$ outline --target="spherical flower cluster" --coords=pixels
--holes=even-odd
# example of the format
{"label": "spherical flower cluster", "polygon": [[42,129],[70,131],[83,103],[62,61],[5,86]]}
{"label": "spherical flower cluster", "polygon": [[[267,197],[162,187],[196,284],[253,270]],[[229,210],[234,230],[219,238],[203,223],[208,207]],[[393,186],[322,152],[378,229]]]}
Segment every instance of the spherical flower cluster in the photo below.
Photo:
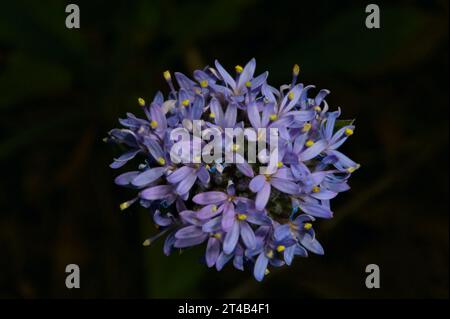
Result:
{"label": "spherical flower cluster", "polygon": [[[172,250],[201,245],[205,247],[205,264],[220,271],[230,260],[238,270],[250,269],[258,281],[262,280],[270,268],[291,264],[295,255],[307,257],[308,253],[323,254],[323,248],[316,238],[312,223],[318,218],[325,219],[331,218],[330,200],[339,193],[349,189],[347,179],[360,166],[337,149],[355,132],[352,121],[338,120],[340,109],[331,113],[324,98],[329,94],[329,90],[320,90],[314,98],[307,95],[314,86],[297,83],[299,67],[294,65],[291,83],[277,89],[267,84],[268,72],[254,76],[256,63],[254,58],[243,67],[236,65],[234,75],[228,73],[216,60],[214,68],[209,67],[193,72],[194,81],[181,73],[172,74],[167,70],[163,75],[171,90],[166,99],[159,91],[150,103],[139,97],[138,102],[146,117],[140,118],[130,113],[118,122],[124,127],[110,130],[107,140],[121,145],[127,150],[109,166],[117,170],[136,156],[140,161],[137,169],[123,173],[114,180],[116,184],[137,190],[136,197],[120,205],[122,210],[137,202],[149,210],[159,232],[143,242],[148,245],[165,235],[164,253],[168,255]],[[175,161],[170,151],[176,142],[171,137],[171,131],[181,128],[193,135],[193,122],[199,122],[202,128],[214,128],[224,135],[227,128],[277,129],[278,138],[276,169],[270,173],[261,173],[260,164],[247,162],[229,163],[218,160],[209,164],[200,159],[190,163]],[[237,151],[237,144],[231,144],[231,151]],[[257,140],[269,138],[258,135]]]}

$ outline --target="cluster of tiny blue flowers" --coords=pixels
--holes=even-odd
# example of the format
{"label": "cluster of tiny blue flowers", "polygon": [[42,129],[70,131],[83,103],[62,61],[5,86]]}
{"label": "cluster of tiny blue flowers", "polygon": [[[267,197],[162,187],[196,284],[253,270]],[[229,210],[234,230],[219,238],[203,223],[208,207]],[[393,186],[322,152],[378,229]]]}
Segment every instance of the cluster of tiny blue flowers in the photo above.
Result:
{"label": "cluster of tiny blue flowers", "polygon": [[[315,86],[298,83],[299,66],[293,66],[291,83],[277,89],[267,84],[268,72],[255,76],[256,61],[252,59],[244,67],[237,65],[232,75],[216,61],[215,68],[209,67],[193,72],[194,80],[180,73],[163,72],[170,89],[166,99],[159,91],[150,103],[139,97],[138,102],[145,116],[137,117],[130,113],[119,121],[122,127],[110,131],[106,140],[121,145],[125,152],[113,161],[111,168],[118,169],[134,158],[140,159],[136,169],[121,174],[115,180],[115,184],[136,190],[137,197],[119,205],[123,211],[135,202],[148,209],[158,229],[158,233],[144,241],[145,247],[165,235],[164,252],[167,256],[173,250],[204,244],[206,265],[220,270],[230,261],[239,270],[250,269],[257,281],[261,281],[271,268],[291,264],[295,255],[307,257],[309,252],[321,255],[324,251],[315,234],[313,227],[314,220],[333,218],[330,202],[337,194],[349,189],[347,181],[359,165],[337,149],[354,133],[353,121],[338,120],[340,109],[331,112],[325,99],[330,91],[322,89],[312,98],[307,95]],[[174,143],[170,138],[171,130],[183,128],[191,132],[195,120],[201,121],[202,128],[216,128],[223,132],[225,128],[250,127],[255,129],[276,128],[279,133],[278,160],[274,174],[260,174],[258,165],[245,162],[237,164],[221,163],[174,163],[169,153]]]}

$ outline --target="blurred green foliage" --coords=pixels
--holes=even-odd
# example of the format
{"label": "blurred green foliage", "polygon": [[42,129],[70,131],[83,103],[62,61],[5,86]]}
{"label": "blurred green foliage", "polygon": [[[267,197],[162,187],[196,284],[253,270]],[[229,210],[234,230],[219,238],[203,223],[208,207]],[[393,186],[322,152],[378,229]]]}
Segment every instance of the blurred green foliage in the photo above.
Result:
{"label": "blurred green foliage", "polygon": [[[3,165],[0,193],[2,212],[0,216],[0,297],[320,297],[324,298],[387,297],[448,297],[448,95],[448,2],[444,0],[381,2],[381,30],[365,29],[365,4],[351,1],[267,2],[253,0],[207,1],[79,1],[81,12],[81,30],[65,29],[65,1],[54,1],[44,4],[36,1],[15,1],[2,4],[0,15],[0,159]],[[353,189],[335,202],[336,218],[319,223],[319,237],[326,248],[326,256],[295,260],[293,266],[274,271],[263,283],[256,283],[249,272],[243,273],[228,267],[219,274],[201,264],[202,249],[194,248],[165,258],[160,243],[146,249],[139,245],[154,229],[144,209],[133,207],[121,215],[118,204],[134,195],[113,185],[114,172],[107,165],[117,152],[101,142],[107,131],[118,124],[116,119],[129,111],[139,114],[136,97],[150,98],[158,90],[168,91],[161,75],[165,68],[189,73],[218,59],[230,68],[255,56],[257,60],[257,72],[270,70],[269,82],[276,86],[289,81],[293,63],[301,64],[301,81],[331,90],[330,106],[342,106],[343,118],[355,118],[357,130],[346,147],[346,152],[363,165],[352,181]],[[82,268],[82,290],[68,291],[64,285],[64,268],[67,263],[77,263]],[[370,291],[364,287],[364,267],[376,262],[382,270],[382,290]]]}

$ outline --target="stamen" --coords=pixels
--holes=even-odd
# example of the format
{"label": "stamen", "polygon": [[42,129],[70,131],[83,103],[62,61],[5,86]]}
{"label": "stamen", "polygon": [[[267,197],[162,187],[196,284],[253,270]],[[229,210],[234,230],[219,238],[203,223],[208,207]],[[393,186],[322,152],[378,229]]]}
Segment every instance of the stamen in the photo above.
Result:
{"label": "stamen", "polygon": [[212,235],[214,236],[213,237],[217,239],[221,239],[222,235],[220,233],[216,233]]}
{"label": "stamen", "polygon": [[298,64],[294,64],[293,69],[293,74],[294,76],[298,76],[300,71],[300,68]]}
{"label": "stamen", "polygon": [[204,88],[208,87],[208,81],[207,80],[203,80],[200,82],[200,86],[203,88]]}
{"label": "stamen", "polygon": [[320,187],[319,186],[315,186],[312,188],[312,192],[315,193],[320,192]]}
{"label": "stamen", "polygon": [[141,107],[145,106],[145,100],[142,98],[138,98],[138,103]]}
{"label": "stamen", "polygon": [[250,88],[252,85],[251,81],[247,81],[246,83],[245,81],[245,86],[248,88]]}
{"label": "stamen", "polygon": [[122,210],[122,211],[130,207],[132,203],[131,201],[126,201],[128,202],[124,202],[120,204],[120,210]]}
{"label": "stamen", "polygon": [[164,158],[163,157],[159,157],[161,158],[157,158],[159,159],[157,160],[160,165],[165,165],[166,162]]}
{"label": "stamen", "polygon": [[305,230],[308,230],[312,228],[312,224],[310,223],[305,223],[303,227]]}
{"label": "stamen", "polygon": [[247,219],[247,215],[245,214],[239,214],[238,213],[237,218],[242,221]]}
{"label": "stamen", "polygon": [[292,92],[289,92],[288,97],[288,99],[292,101],[293,100],[295,96],[294,92],[290,91]]}
{"label": "stamen", "polygon": [[149,246],[151,243],[150,239],[146,239],[143,243],[142,245],[145,246]]}
{"label": "stamen", "polygon": [[217,205],[213,205],[211,208],[212,212],[216,212],[218,209]]}
{"label": "stamen", "polygon": [[315,106],[314,109],[316,112],[321,112],[321,107],[319,106]]}
{"label": "stamen", "polygon": [[182,101],[182,105],[184,106],[188,106],[190,102],[190,100],[189,99],[185,99]]}
{"label": "stamen", "polygon": [[236,72],[239,74],[243,72],[243,67],[239,65],[236,65],[235,68]]}
{"label": "stamen", "polygon": [[273,258],[274,255],[273,250],[269,250],[266,255],[269,259]]}
{"label": "stamen", "polygon": [[346,129],[345,130],[345,135],[349,136],[353,135],[354,131],[352,129],[348,128]]}
{"label": "stamen", "polygon": [[216,113],[211,112],[209,116],[210,118],[214,119],[216,117],[215,114]]}
{"label": "stamen", "polygon": [[272,121],[276,121],[278,118],[277,114],[271,114],[269,117],[270,120]]}
{"label": "stamen", "polygon": [[360,168],[360,164],[358,164],[354,167],[351,167],[347,168],[347,172],[352,173],[358,169]]}
{"label": "stamen", "polygon": [[306,147],[310,147],[314,145],[314,141],[310,140],[308,140],[305,144]]}
{"label": "stamen", "polygon": [[154,129],[158,127],[158,122],[154,120],[153,119],[150,123],[151,128]]}
{"label": "stamen", "polygon": [[284,165],[283,164],[280,160],[277,164],[277,167],[280,168]]}
{"label": "stamen", "polygon": [[302,130],[303,132],[307,132],[312,128],[312,124],[309,123],[305,123]]}
{"label": "stamen", "polygon": [[169,70],[167,70],[163,72],[164,79],[167,81],[170,81],[171,79],[171,74]]}
{"label": "stamen", "polygon": [[286,247],[284,245],[280,245],[277,247],[277,251],[279,252],[283,252],[284,251]]}

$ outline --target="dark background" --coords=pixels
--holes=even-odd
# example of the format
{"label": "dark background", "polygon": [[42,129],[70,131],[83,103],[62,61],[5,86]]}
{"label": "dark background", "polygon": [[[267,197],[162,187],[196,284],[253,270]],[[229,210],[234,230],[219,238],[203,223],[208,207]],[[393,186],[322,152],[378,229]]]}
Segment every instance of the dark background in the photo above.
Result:
{"label": "dark background", "polygon": [[[80,1],[81,29],[65,29],[65,1],[2,1],[0,12],[0,177],[0,298],[79,297],[216,297],[375,298],[448,298],[448,196],[449,190],[448,167],[448,2],[444,0],[380,2],[381,29],[366,29],[365,1],[278,1],[266,2],[252,0],[172,1]],[[195,248],[167,257],[162,254],[161,243],[145,248],[140,245],[155,230],[145,209],[135,206],[122,213],[117,206],[133,196],[133,192],[114,186],[113,179],[119,173],[107,167],[119,150],[101,142],[108,130],[118,125],[117,119],[129,111],[141,115],[136,100],[139,95],[149,100],[158,89],[169,92],[161,74],[167,69],[188,73],[218,59],[228,68],[247,62],[252,57],[257,58],[257,73],[270,70],[269,82],[275,86],[290,82],[292,65],[297,62],[301,67],[300,82],[330,89],[332,93],[327,100],[333,108],[342,107],[344,118],[356,118],[356,133],[344,147],[344,151],[363,166],[351,179],[352,189],[334,201],[335,219],[318,222],[318,235],[327,255],[295,260],[293,266],[274,271],[260,284],[247,272],[239,272],[229,265],[220,273],[199,263],[203,248]],[[377,263],[381,270],[381,289],[371,291],[365,287],[365,265]],[[68,290],[65,286],[65,265],[75,263],[81,267],[81,289]]]}

